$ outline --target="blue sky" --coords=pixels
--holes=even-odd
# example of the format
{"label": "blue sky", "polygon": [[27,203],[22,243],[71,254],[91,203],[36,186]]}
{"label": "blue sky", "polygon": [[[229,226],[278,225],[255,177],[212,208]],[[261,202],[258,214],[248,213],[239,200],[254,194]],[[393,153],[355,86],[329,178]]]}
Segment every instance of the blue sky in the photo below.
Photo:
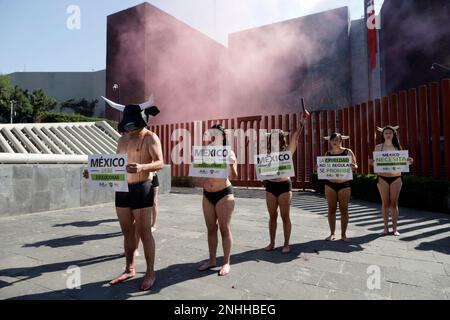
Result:
{"label": "blue sky", "polygon": [[[0,0],[0,75],[21,71],[88,71],[104,69],[106,60],[106,17],[113,13],[139,4],[145,1],[138,0]],[[237,31],[343,6],[349,6],[352,19],[360,18],[363,14],[365,0],[152,0],[148,2],[165,11],[209,36],[226,45],[228,34]],[[70,5],[77,5],[80,9],[80,29],[70,30],[65,26],[70,14],[65,12]],[[383,0],[375,0],[377,7],[381,6]]]}

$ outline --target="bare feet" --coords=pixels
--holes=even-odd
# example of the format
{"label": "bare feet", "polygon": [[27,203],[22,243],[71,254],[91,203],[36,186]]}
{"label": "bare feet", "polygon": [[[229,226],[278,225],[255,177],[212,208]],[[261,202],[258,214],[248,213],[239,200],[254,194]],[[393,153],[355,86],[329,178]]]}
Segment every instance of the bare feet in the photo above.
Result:
{"label": "bare feet", "polygon": [[110,281],[110,285],[115,285],[125,281],[134,277],[135,275],[135,271],[133,270],[129,270],[131,271],[126,271],[122,274],[114,279]]}
{"label": "bare feet", "polygon": [[341,240],[347,243],[351,242],[349,241],[351,240],[344,235],[342,235]]}
{"label": "bare feet", "polygon": [[384,231],[379,235],[381,236],[385,236],[389,234],[389,229],[384,229]]}
{"label": "bare feet", "polygon": [[290,246],[288,245],[284,245],[281,252],[284,254],[286,254],[290,252]]}
{"label": "bare feet", "polygon": [[216,267],[216,262],[212,262],[208,260],[207,262],[206,260],[203,264],[199,266],[197,270],[200,271],[205,271],[210,269]]}
{"label": "bare feet", "polygon": [[218,273],[219,276],[223,276],[227,275],[230,271],[230,265],[228,264],[224,264],[226,265],[223,265]]}
{"label": "bare feet", "polygon": [[155,274],[154,272],[152,275],[148,275],[148,274],[145,275],[143,280],[140,286],[140,290],[145,291],[149,290],[154,284],[156,279]]}
{"label": "bare feet", "polygon": [[269,244],[268,246],[263,249],[266,251],[272,251],[274,248],[274,244]]}
{"label": "bare feet", "polygon": [[332,234],[324,240],[329,241],[334,241],[335,240],[335,236],[336,235]]}
{"label": "bare feet", "polygon": [[393,234],[395,236],[400,236],[401,235],[398,231],[394,231]]}

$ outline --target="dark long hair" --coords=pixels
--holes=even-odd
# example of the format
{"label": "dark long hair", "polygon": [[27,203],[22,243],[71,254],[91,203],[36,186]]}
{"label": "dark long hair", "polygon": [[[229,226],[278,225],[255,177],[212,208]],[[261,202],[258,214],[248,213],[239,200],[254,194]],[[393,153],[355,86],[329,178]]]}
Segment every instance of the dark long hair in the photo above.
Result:
{"label": "dark long hair", "polygon": [[382,132],[381,135],[381,141],[384,145],[385,142],[384,133],[386,130],[391,130],[393,133],[393,137],[392,141],[393,145],[398,149],[396,150],[402,150],[402,148],[398,138],[398,135],[397,130],[392,127],[393,126],[387,125],[389,126],[384,127]]}
{"label": "dark long hair", "polygon": [[[287,144],[286,137],[283,131],[281,130],[278,132],[279,136],[279,145],[280,151],[285,151],[287,148]],[[267,138],[267,152],[269,155],[272,151],[272,145],[271,141],[272,135],[274,133],[270,133]]]}
{"label": "dark long hair", "polygon": [[224,128],[221,124],[216,124],[211,127],[211,129],[215,129],[220,131],[222,133],[223,141],[223,146],[226,146],[227,145],[225,129]]}
{"label": "dark long hair", "polygon": [[330,141],[336,139],[334,138],[339,138],[342,143],[343,139],[341,133],[335,132],[333,133],[332,133],[330,137]]}

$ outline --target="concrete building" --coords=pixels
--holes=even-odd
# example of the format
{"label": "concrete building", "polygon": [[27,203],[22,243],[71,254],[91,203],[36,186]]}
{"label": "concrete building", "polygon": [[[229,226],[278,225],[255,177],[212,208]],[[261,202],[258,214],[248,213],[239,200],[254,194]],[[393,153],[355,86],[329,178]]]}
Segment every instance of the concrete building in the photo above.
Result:
{"label": "concrete building", "polygon": [[[155,94],[156,102],[164,110],[155,120],[167,123],[177,121],[202,119],[214,114],[214,110],[218,109],[219,93],[219,63],[226,48],[217,42],[148,3],[144,3],[109,16],[107,20],[107,54],[106,95],[111,99],[122,104],[139,103],[147,100],[151,94]],[[118,120],[121,114],[108,107],[106,114],[108,118]],[[113,84],[118,84],[120,89],[113,92]]]}
{"label": "concrete building", "polygon": [[[143,102],[153,93],[156,98],[156,104],[162,108],[162,112],[157,118],[152,120],[154,124],[246,116],[298,112],[300,98],[304,97],[312,110],[333,109],[368,100],[367,45],[363,19],[351,23],[347,7],[340,8],[231,34],[227,48],[148,3],[144,3],[108,17],[106,91],[108,97],[123,104]],[[118,120],[121,116],[107,106],[107,117]],[[113,90],[113,84],[119,84],[120,90]]]}
{"label": "concrete building", "polygon": [[92,72],[18,72],[7,75],[11,78],[11,83],[29,91],[41,89],[50,97],[60,102],[63,102],[72,99],[78,100],[84,98],[89,101],[95,99],[99,100],[93,115],[100,116],[104,116],[105,113],[103,100],[100,99],[105,93],[105,70]]}

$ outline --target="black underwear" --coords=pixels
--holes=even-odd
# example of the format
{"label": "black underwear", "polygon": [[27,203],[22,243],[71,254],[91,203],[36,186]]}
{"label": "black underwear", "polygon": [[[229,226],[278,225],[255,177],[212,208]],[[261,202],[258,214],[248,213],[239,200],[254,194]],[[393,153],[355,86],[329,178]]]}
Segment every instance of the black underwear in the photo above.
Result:
{"label": "black underwear", "polygon": [[152,187],[159,187],[159,179],[157,174],[154,174],[152,181]]}
{"label": "black underwear", "polygon": [[281,194],[289,192],[292,190],[292,184],[291,180],[284,181],[278,182],[274,182],[266,179],[265,184],[265,190],[273,195],[278,198]]}
{"label": "black underwear", "polygon": [[399,179],[401,179],[401,176],[395,177],[389,177],[377,176],[377,183],[379,183],[379,180],[380,178],[390,185],[394,182],[398,180]]}
{"label": "black underwear", "polygon": [[222,198],[230,194],[233,194],[233,191],[232,186],[228,186],[228,187],[219,191],[215,192],[209,192],[205,190],[203,190],[203,193],[209,202],[215,206]]}
{"label": "black underwear", "polygon": [[130,208],[133,210],[153,207],[154,196],[151,179],[141,183],[129,184],[129,192],[116,192],[115,197],[115,206],[122,208]]}
{"label": "black underwear", "polygon": [[342,183],[335,183],[328,181],[330,180],[325,180],[325,185],[329,186],[331,188],[336,192],[338,192],[343,189],[352,187],[351,186],[350,181],[349,181]]}

